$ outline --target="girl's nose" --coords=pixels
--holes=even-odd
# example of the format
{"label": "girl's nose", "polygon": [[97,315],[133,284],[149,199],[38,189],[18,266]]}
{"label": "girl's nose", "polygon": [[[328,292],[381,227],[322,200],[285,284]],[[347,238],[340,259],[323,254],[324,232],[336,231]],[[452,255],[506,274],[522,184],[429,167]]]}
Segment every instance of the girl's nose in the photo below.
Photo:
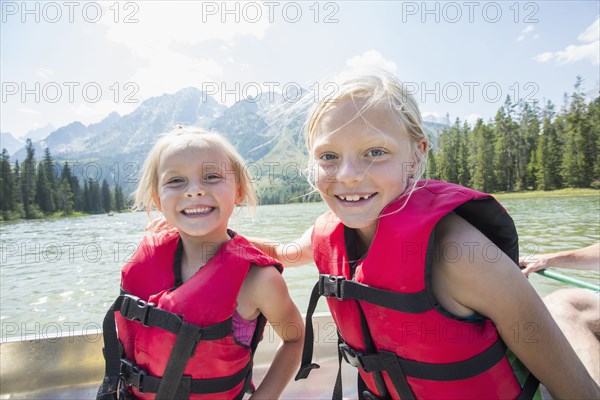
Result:
{"label": "girl's nose", "polygon": [[201,196],[205,194],[205,191],[201,184],[195,183],[190,183],[187,188],[185,192],[185,196],[189,198],[191,198],[197,196]]}
{"label": "girl's nose", "polygon": [[358,160],[349,159],[339,164],[339,169],[337,175],[338,181],[344,183],[348,183],[360,181],[364,178],[365,170],[361,166]]}

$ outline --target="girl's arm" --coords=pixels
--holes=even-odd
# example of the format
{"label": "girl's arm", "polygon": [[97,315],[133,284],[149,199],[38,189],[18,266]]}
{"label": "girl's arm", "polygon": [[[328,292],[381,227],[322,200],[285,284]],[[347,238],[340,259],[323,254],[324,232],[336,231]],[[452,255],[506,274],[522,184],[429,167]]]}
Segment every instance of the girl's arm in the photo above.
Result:
{"label": "girl's arm", "polygon": [[[501,337],[510,349],[549,390],[554,398],[600,398],[599,389],[554,321],[540,298],[516,265],[480,232],[463,219],[455,215],[449,215],[438,224],[436,254],[442,255],[433,267],[433,290],[441,305],[455,315],[464,316],[477,312],[491,319],[496,326]],[[459,257],[446,258],[441,250],[450,248],[450,245],[461,250]]]}
{"label": "girl's arm", "polygon": [[250,302],[256,305],[258,309],[266,318],[282,341],[277,351],[270,367],[262,382],[251,398],[256,399],[275,399],[280,397],[284,389],[299,367],[304,338],[304,324],[299,311],[291,299],[285,282],[281,274],[274,268],[252,268],[244,284],[247,288],[246,294]]}
{"label": "girl's arm", "polygon": [[246,237],[253,245],[265,253],[281,262],[286,268],[304,265],[313,262],[313,258],[311,242],[311,236],[313,228],[311,225],[298,240],[287,243],[283,243],[268,239],[251,237]]}

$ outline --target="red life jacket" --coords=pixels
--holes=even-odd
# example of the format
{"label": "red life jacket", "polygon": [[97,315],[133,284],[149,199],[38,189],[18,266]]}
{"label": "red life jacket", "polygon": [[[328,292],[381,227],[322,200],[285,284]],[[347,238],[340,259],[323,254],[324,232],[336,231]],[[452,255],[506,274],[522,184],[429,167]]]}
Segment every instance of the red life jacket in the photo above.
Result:
{"label": "red life jacket", "polygon": [[[492,322],[484,317],[468,320],[454,317],[439,305],[433,294],[431,280],[431,268],[434,257],[434,229],[437,223],[450,212],[455,212],[473,225],[516,262],[518,258],[517,235],[512,219],[491,196],[453,184],[434,181],[422,181],[407,202],[404,196],[384,209],[378,222],[376,234],[365,258],[354,263],[347,253],[346,244],[352,234],[331,211],[317,218],[312,235],[314,259],[321,274],[315,290],[325,296],[343,341],[339,349],[344,359],[359,369],[360,376],[371,393],[383,398],[455,398],[517,398],[521,388],[505,355],[506,348]],[[474,251],[486,251],[486,243],[472,244]],[[457,254],[455,249],[448,249],[446,256],[468,257],[468,254]],[[308,365],[303,355],[303,364],[310,370],[316,364]],[[529,386],[537,387],[536,379],[532,377]],[[297,378],[302,378],[309,372],[301,370]],[[311,325],[307,315],[306,327]],[[490,251],[490,257],[499,256]]]}
{"label": "red life jacket", "polygon": [[[122,271],[122,294],[113,307],[120,342],[124,351],[120,363],[121,391],[125,387],[138,398],[149,399],[161,397],[204,399],[226,399],[241,398],[250,386],[253,353],[262,336],[265,320],[262,314],[259,318],[251,346],[238,343],[232,335],[232,317],[237,306],[237,297],[246,276],[252,266],[275,266],[281,271],[281,264],[261,252],[241,236],[229,231],[232,239],[224,243],[203,267],[185,283],[181,283],[180,267],[183,248],[178,233],[170,232],[146,237]],[[166,390],[169,381],[172,387]]]}

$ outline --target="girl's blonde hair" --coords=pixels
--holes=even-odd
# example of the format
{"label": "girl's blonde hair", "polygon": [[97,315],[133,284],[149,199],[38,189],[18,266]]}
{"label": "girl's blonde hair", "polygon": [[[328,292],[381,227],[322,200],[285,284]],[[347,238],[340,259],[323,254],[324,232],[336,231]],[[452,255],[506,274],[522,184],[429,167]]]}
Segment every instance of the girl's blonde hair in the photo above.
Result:
{"label": "girl's blonde hair", "polygon": [[145,210],[149,213],[159,207],[158,185],[159,181],[158,170],[161,158],[165,151],[172,146],[188,147],[209,145],[221,149],[226,155],[232,164],[236,182],[239,186],[241,200],[254,211],[257,201],[252,178],[246,167],[243,159],[233,146],[221,135],[215,132],[209,132],[196,127],[189,127],[177,126],[172,131],[162,134],[148,154],[143,166],[139,183],[133,195],[134,201],[133,210]]}
{"label": "girl's blonde hair", "polygon": [[[377,70],[364,74],[356,74],[345,79],[342,83],[335,85],[335,90],[316,104],[310,113],[305,128],[306,144],[310,154],[320,124],[323,117],[331,107],[344,100],[350,99],[354,101],[359,100],[363,105],[354,118],[358,118],[370,109],[383,107],[390,111],[397,119],[408,136],[412,152],[415,156],[415,164],[412,176],[415,182],[419,180],[423,174],[429,148],[429,142],[422,126],[422,120],[418,105],[414,98],[406,89],[396,76],[384,70]],[[418,151],[417,145],[424,140],[428,143],[425,153]]]}

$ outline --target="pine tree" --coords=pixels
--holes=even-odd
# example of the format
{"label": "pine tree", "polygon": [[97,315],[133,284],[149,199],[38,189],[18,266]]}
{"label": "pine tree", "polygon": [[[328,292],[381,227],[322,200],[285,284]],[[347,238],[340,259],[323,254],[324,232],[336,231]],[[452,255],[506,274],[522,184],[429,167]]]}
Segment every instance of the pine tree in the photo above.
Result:
{"label": "pine tree", "polygon": [[13,173],[11,169],[8,152],[6,149],[3,149],[0,161],[0,204],[3,220],[8,220],[11,218],[11,214],[16,210],[15,194],[14,194],[16,187]]}
{"label": "pine tree", "polygon": [[118,183],[117,183],[115,187],[114,195],[115,205],[115,211],[120,211],[124,210],[126,206],[126,202],[123,193],[122,189]]}
{"label": "pine tree", "polygon": [[521,108],[521,114],[518,132],[518,136],[517,140],[518,146],[517,150],[516,181],[516,190],[523,190],[529,188],[535,188],[535,172],[537,169],[537,162],[535,150],[540,132],[540,125],[538,115],[539,110],[536,104],[531,105],[528,103],[524,102],[520,104]]}
{"label": "pine tree", "polygon": [[57,208],[60,211],[62,211],[63,215],[71,215],[74,210],[74,205],[73,194],[71,190],[71,187],[67,179],[61,179],[59,186],[59,192]]}
{"label": "pine tree", "polygon": [[56,206],[58,202],[58,174],[56,169],[56,165],[50,153],[50,149],[46,148],[44,153],[43,166],[46,170],[46,178],[48,182],[48,187],[50,191],[50,195],[52,199],[52,203]]}
{"label": "pine tree", "polygon": [[592,158],[593,160],[593,177],[591,187],[600,188],[600,97],[598,97],[589,104],[587,117],[591,132],[591,137],[595,139],[595,146],[593,146]]}
{"label": "pine tree", "polygon": [[554,106],[549,100],[543,112],[543,122],[541,131],[536,148],[536,157],[535,180],[537,188],[543,190],[553,190],[562,187],[560,172],[562,159],[562,153],[560,141],[557,132],[557,128],[560,124],[560,119],[555,122],[551,121],[555,117]]}
{"label": "pine tree", "polygon": [[495,175],[493,162],[494,158],[494,147],[493,128],[486,125],[480,117],[476,123],[472,133],[473,137],[474,147],[477,151],[473,156],[473,181],[472,186],[476,189],[485,192],[490,192],[494,190]]}
{"label": "pine tree", "polygon": [[105,178],[102,183],[101,191],[102,201],[102,208],[104,212],[109,212],[114,209],[113,205],[113,201],[111,192],[107,182]]}
{"label": "pine tree", "polygon": [[35,181],[35,169],[36,171],[35,152],[31,139],[27,139],[26,144],[26,150],[27,154],[23,164],[21,174],[23,207],[26,220],[27,219],[37,218],[38,212],[35,203],[36,188]]}
{"label": "pine tree", "polygon": [[38,166],[37,172],[36,187],[36,203],[39,208],[44,214],[49,215],[53,214],[56,209],[56,205],[54,201],[54,197],[51,189],[49,180],[47,176],[47,170],[45,167],[44,162],[41,162]]}
{"label": "pine tree", "polygon": [[472,174],[472,164],[470,163],[471,141],[471,135],[470,128],[467,122],[465,121],[462,127],[458,132],[456,146],[458,166],[458,184],[465,186],[471,186],[472,184],[471,180]]}
{"label": "pine tree", "polygon": [[22,191],[21,167],[17,159],[15,162],[13,171],[15,188],[13,192],[13,196],[15,205],[15,215],[20,217],[24,216],[23,206]]}
{"label": "pine tree", "polygon": [[518,129],[512,117],[514,110],[514,106],[511,101],[510,96],[507,96],[504,106],[500,108],[496,115],[494,129],[495,142],[494,153],[494,166],[496,173],[496,182],[495,189],[499,191],[513,191],[515,186],[517,149],[516,133]]}
{"label": "pine tree", "polygon": [[68,162],[64,162],[61,174],[61,180],[65,180],[69,183],[71,192],[73,196],[73,207],[75,211],[86,211],[85,203],[84,194],[80,186],[78,178],[72,174],[72,172]]}

